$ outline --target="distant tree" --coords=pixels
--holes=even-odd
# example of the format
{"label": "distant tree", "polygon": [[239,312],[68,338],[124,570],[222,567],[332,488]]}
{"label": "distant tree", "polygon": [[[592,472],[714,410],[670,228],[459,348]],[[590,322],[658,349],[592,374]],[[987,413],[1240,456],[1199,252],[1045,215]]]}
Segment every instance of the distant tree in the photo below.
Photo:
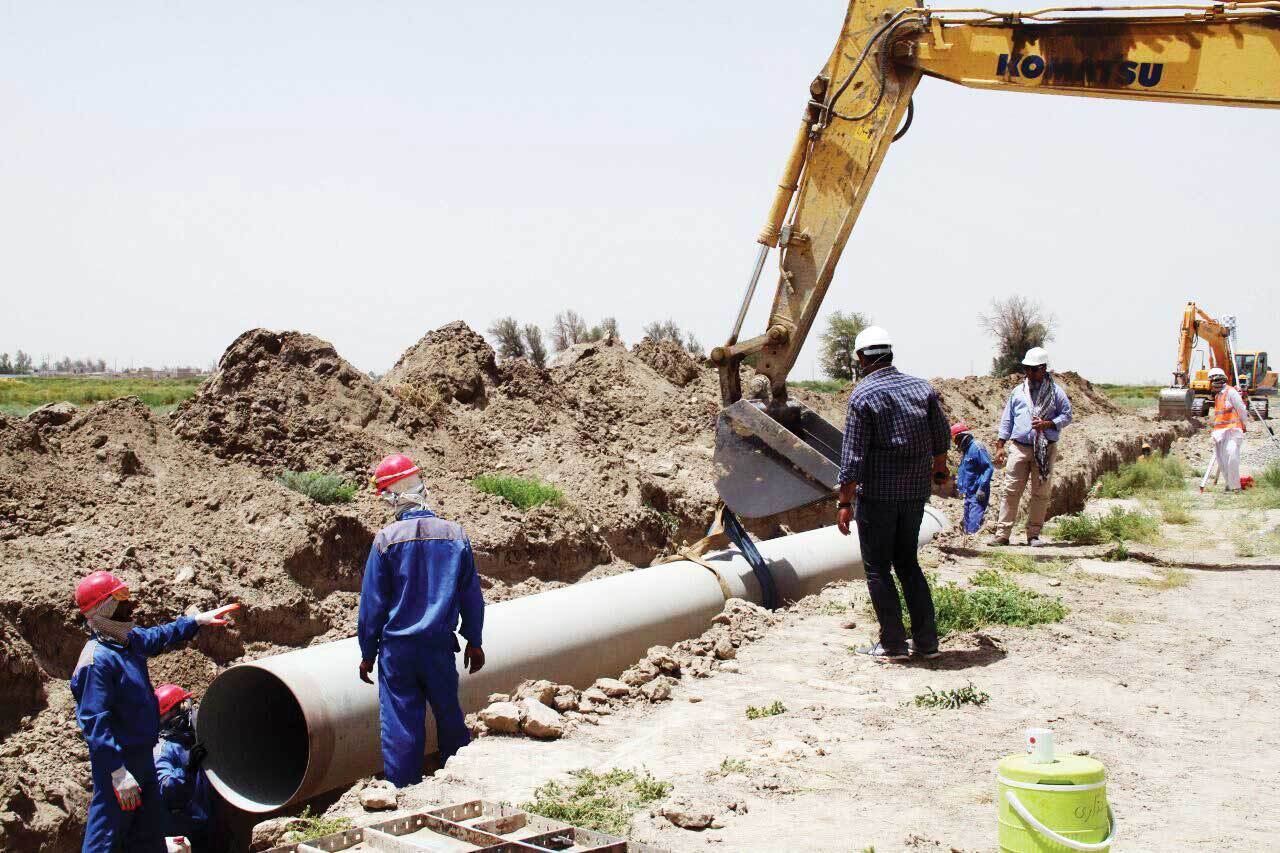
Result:
{"label": "distant tree", "polygon": [[1042,346],[1053,338],[1053,326],[1056,319],[1039,302],[1021,295],[1014,295],[1001,299],[992,299],[990,314],[978,315],[982,326],[996,339],[997,355],[993,358],[991,376],[1001,377],[1020,372],[1022,359],[1029,348]]}
{"label": "distant tree", "polygon": [[105,373],[107,370],[107,364],[105,359],[99,358],[96,362],[95,367],[96,371],[100,373]]}
{"label": "distant tree", "polygon": [[[49,372],[52,368],[47,356],[42,359],[42,360],[39,366],[39,372]],[[24,372],[18,365],[20,364],[20,361],[15,361],[15,367],[19,373]],[[17,359],[21,359],[26,355],[20,349],[17,354]],[[30,360],[27,356],[27,364],[30,365]],[[30,372],[30,367],[25,372]]]}
{"label": "distant tree", "polygon": [[615,317],[605,317],[588,332],[587,340],[601,340],[607,337],[611,336],[616,339],[620,338],[617,321]]}
{"label": "distant tree", "polygon": [[683,345],[690,354],[698,358],[703,358],[705,354],[704,348],[696,336],[691,332],[687,332],[683,341]]}
{"label": "distant tree", "polygon": [[488,333],[497,340],[498,348],[498,355],[502,360],[527,356],[527,350],[519,325],[513,317],[508,316],[497,320],[489,327]]}
{"label": "distant tree", "polygon": [[643,335],[655,341],[670,340],[680,343],[682,342],[682,332],[672,318],[664,321],[656,321],[645,325],[642,329]]}
{"label": "distant tree", "polygon": [[830,379],[844,381],[852,380],[855,374],[854,368],[857,362],[854,346],[857,335],[872,323],[870,316],[859,312],[834,311],[828,318],[826,330],[820,336],[819,364],[824,374]]}
{"label": "distant tree", "polygon": [[9,354],[7,352],[3,353],[0,353],[0,374],[9,374],[14,372],[13,365],[10,360]]}
{"label": "distant tree", "polygon": [[539,327],[534,324],[526,324],[523,329],[523,338],[529,360],[534,364],[541,368],[546,366],[548,353]]}
{"label": "distant tree", "polygon": [[551,332],[552,347],[558,352],[562,351],[570,346],[585,341],[589,329],[581,316],[571,309],[566,309],[565,311],[557,314],[553,320]]}

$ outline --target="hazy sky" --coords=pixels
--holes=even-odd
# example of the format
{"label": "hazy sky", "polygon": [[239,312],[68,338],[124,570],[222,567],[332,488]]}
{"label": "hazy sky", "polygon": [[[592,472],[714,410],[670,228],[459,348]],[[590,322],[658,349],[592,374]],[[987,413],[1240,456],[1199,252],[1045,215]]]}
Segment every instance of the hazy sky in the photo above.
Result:
{"label": "hazy sky", "polygon": [[[381,372],[426,330],[460,317],[479,330],[506,313],[547,327],[556,310],[571,306],[591,320],[614,314],[631,342],[646,322],[671,316],[712,346],[727,335],[754,252],[757,234],[812,78],[829,54],[846,7],[838,0],[595,3],[116,2],[0,3],[0,350],[106,357],[123,363],[210,363],[243,329],[301,329],[328,339],[358,367]],[[986,372],[992,349],[975,320],[991,298],[1019,292],[1042,300],[1059,318],[1053,365],[1101,380],[1168,379],[1182,303],[1194,297],[1215,313],[1240,315],[1243,346],[1279,349],[1277,289],[1280,112],[980,92],[926,79],[916,94],[916,125],[888,156],[823,307],[866,311],[895,335],[902,366],[930,376]],[[774,284],[767,280],[747,327],[758,334]],[[811,345],[793,375],[814,375]]]}

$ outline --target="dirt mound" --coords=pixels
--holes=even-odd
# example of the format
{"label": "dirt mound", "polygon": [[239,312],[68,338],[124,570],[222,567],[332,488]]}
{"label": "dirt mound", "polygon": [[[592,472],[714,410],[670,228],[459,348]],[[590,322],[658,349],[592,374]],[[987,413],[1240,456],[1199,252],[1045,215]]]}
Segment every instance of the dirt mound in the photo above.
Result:
{"label": "dirt mound", "polygon": [[674,385],[682,387],[697,379],[703,371],[702,367],[688,352],[684,347],[673,341],[667,340],[655,341],[646,336],[630,350],[634,356],[648,365]]}
{"label": "dirt mound", "polygon": [[404,354],[382,380],[382,385],[404,399],[411,399],[428,408],[442,402],[446,404],[452,400],[480,405],[485,402],[486,390],[499,380],[494,351],[482,337],[459,320],[428,333]]}

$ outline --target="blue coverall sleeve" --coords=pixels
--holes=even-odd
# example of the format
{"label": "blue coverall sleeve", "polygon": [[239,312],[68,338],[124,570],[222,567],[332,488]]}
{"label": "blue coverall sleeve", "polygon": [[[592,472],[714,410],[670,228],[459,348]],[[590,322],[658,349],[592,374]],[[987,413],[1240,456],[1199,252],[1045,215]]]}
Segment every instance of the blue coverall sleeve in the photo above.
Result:
{"label": "blue coverall sleeve", "polygon": [[1053,420],[1055,427],[1060,430],[1072,422],[1073,418],[1073,411],[1069,399],[1064,391],[1059,386],[1057,390],[1059,414]]}
{"label": "blue coverall sleeve", "polygon": [[134,628],[129,635],[130,640],[146,657],[151,657],[188,642],[195,636],[199,627],[192,617],[183,616],[170,623],[148,628]]}
{"label": "blue coverall sleeve", "polygon": [[183,766],[182,759],[186,755],[186,750],[162,741],[157,750],[155,764],[162,795],[167,805],[172,808],[186,806],[191,797],[192,774],[187,773],[187,768]]}
{"label": "blue coverall sleeve", "polygon": [[382,632],[389,617],[390,595],[388,584],[386,560],[375,542],[371,547],[363,575],[358,618],[358,641],[363,661],[372,661],[377,658],[381,644]]}
{"label": "blue coverall sleeve", "polygon": [[998,438],[1003,441],[1007,441],[1011,437],[1014,425],[1013,398],[1016,393],[1016,389],[1007,399],[1000,421],[998,431]]}
{"label": "blue coverall sleeve", "polygon": [[475,567],[474,557],[471,543],[466,540],[461,556],[458,591],[461,616],[461,625],[460,632],[469,645],[482,646],[482,636],[484,616],[484,603],[478,573]]}
{"label": "blue coverall sleeve", "polygon": [[124,764],[122,753],[110,724],[111,708],[114,703],[117,679],[111,668],[99,661],[89,664],[83,671],[84,685],[77,707],[77,717],[94,764],[108,772],[113,772]]}
{"label": "blue coverall sleeve", "polygon": [[973,469],[973,456],[972,449],[965,452],[958,467],[956,478],[956,490],[962,496],[967,496],[972,491]]}
{"label": "blue coverall sleeve", "polygon": [[974,484],[973,493],[979,493],[988,490],[994,472],[994,468],[990,456],[984,447],[978,446],[974,455],[976,465],[980,466],[977,478]]}

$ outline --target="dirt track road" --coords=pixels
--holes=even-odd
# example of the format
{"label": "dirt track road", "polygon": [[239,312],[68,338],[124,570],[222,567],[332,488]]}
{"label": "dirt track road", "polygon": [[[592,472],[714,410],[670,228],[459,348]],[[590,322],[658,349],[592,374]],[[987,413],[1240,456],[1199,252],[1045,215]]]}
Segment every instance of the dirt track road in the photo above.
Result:
{"label": "dirt track road", "polygon": [[[644,814],[636,819],[634,837],[674,850],[797,851],[995,850],[994,768],[999,757],[1020,750],[1023,728],[1048,725],[1064,750],[1087,749],[1108,767],[1111,799],[1119,822],[1117,850],[1253,851],[1271,848],[1280,829],[1273,793],[1280,784],[1280,694],[1280,570],[1188,571],[1182,575],[1140,564],[1079,560],[1015,578],[1024,585],[1063,598],[1072,611],[1061,624],[1025,629],[1001,627],[949,638],[944,659],[931,665],[881,665],[848,652],[874,630],[861,583],[848,585],[801,604],[762,640],[739,650],[739,673],[720,672],[705,680],[683,678],[672,703],[625,709],[554,744],[502,737],[484,738],[462,752],[442,775],[411,791],[409,802],[456,800],[472,794],[521,802],[537,784],[569,769],[643,766],[723,813],[724,828],[692,832]],[[928,687],[951,689],[969,682],[992,697],[985,707],[926,711],[911,700]],[[970,557],[939,568],[942,579],[963,580],[986,563]],[[782,715],[748,722],[743,710],[778,699],[789,709]],[[1198,500],[1197,530],[1226,516],[1209,495]],[[715,774],[724,758],[746,759],[747,771],[726,776]],[[746,802],[748,814],[727,812],[730,802]]]}

